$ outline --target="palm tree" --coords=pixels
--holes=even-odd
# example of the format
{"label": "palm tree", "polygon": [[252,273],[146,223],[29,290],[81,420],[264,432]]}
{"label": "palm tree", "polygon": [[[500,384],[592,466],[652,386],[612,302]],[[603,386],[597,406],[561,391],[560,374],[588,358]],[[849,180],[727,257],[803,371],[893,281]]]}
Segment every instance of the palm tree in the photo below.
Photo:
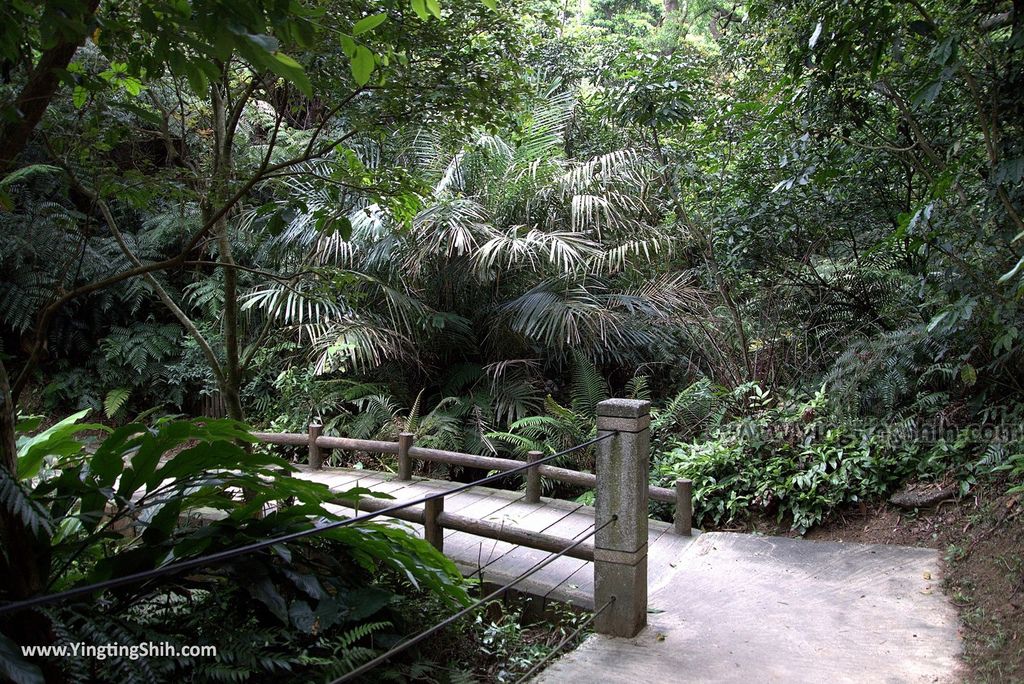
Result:
{"label": "palm tree", "polygon": [[[288,198],[301,197],[306,209],[296,214],[269,249],[306,261],[308,277],[290,283],[275,282],[250,292],[247,305],[275,317],[309,340],[317,368],[328,370],[342,366],[366,372],[389,363],[401,364],[435,387],[440,397],[456,370],[466,379],[458,389],[476,405],[491,404],[476,416],[477,423],[510,422],[537,412],[543,401],[542,371],[569,368],[574,353],[597,362],[629,367],[647,362],[673,343],[672,329],[695,311],[700,295],[685,274],[664,271],[674,243],[648,199],[656,164],[640,150],[619,150],[581,161],[564,158],[565,135],[576,105],[573,95],[556,87],[540,93],[513,133],[475,132],[453,147],[428,129],[396,134],[391,156],[433,183],[407,226],[386,208],[351,195],[342,199],[315,181],[322,173],[292,176],[283,182]],[[350,234],[318,230],[332,219],[352,226]]]}

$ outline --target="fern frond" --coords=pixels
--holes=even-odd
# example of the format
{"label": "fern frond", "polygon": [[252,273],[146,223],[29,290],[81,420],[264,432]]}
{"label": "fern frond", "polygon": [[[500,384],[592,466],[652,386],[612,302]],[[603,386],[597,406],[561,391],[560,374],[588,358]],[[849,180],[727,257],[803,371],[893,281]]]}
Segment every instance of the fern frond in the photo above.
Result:
{"label": "fern frond", "polygon": [[53,525],[49,514],[41,504],[33,499],[20,482],[15,479],[4,467],[0,466],[0,504],[7,512],[20,520],[29,529],[38,536],[52,537]]}

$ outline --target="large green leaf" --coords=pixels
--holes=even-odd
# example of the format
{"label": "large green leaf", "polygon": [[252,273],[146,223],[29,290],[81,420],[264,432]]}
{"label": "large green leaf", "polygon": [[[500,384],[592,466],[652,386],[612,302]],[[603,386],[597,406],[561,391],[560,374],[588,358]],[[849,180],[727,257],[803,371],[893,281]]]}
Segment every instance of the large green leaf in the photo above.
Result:
{"label": "large green leaf", "polygon": [[39,667],[26,660],[22,655],[20,647],[2,633],[0,633],[0,675],[15,684],[44,684],[45,680]]}
{"label": "large green leaf", "polygon": [[76,424],[88,414],[89,410],[85,409],[66,418],[36,435],[29,437],[23,437],[18,440],[18,479],[26,479],[34,477],[38,472],[46,456],[65,457],[79,453],[83,446],[73,438],[75,434],[88,430],[110,431],[106,426],[99,424]]}
{"label": "large green leaf", "polygon": [[362,18],[353,26],[352,35],[357,36],[371,31],[382,24],[387,20],[387,14],[383,12]]}
{"label": "large green leaf", "polygon": [[357,84],[361,86],[369,82],[372,73],[374,68],[374,55],[368,48],[362,45],[357,45],[355,52],[351,60],[350,64],[352,75]]}

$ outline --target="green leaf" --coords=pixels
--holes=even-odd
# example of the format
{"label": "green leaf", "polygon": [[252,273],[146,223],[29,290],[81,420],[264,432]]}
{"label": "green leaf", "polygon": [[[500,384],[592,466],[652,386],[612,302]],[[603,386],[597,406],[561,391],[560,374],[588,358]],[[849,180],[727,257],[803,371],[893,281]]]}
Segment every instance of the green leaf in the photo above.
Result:
{"label": "green leaf", "polygon": [[356,48],[356,52],[350,63],[351,70],[353,77],[357,84],[361,86],[367,84],[374,69],[374,57],[372,52],[364,46],[360,45]]}
{"label": "green leaf", "polygon": [[441,8],[438,0],[426,0],[426,6],[430,13],[434,15],[437,19],[441,20]]}
{"label": "green leaf", "polygon": [[252,596],[257,600],[263,603],[270,611],[274,615],[285,624],[289,624],[289,612],[287,603],[269,578],[264,577],[254,583],[247,585]]}
{"label": "green leaf", "polygon": [[61,169],[56,166],[44,164],[32,164],[12,172],[0,179],[0,188],[7,187],[16,182],[25,179],[34,175],[43,175],[53,173],[60,173]]}
{"label": "green leaf", "polygon": [[189,60],[182,64],[181,68],[194,94],[200,97],[205,97],[209,82],[204,71],[199,67]]}
{"label": "green leaf", "polygon": [[298,630],[304,633],[309,634],[313,633],[316,625],[316,617],[307,601],[296,600],[292,602],[288,612],[292,623]]}
{"label": "green leaf", "polygon": [[961,382],[967,386],[973,386],[977,380],[977,370],[970,364],[965,363],[960,370],[960,376]]}
{"label": "green leaf", "polygon": [[912,97],[911,101],[914,106],[918,107],[931,104],[939,94],[943,85],[943,79],[939,79],[927,84],[918,90]]}
{"label": "green leaf", "polygon": [[340,216],[334,223],[334,231],[343,239],[347,241],[351,238],[352,230],[352,224],[350,219],[346,216]]}
{"label": "green leaf", "polygon": [[353,36],[358,36],[373,30],[387,20],[387,14],[382,12],[377,14],[365,17],[357,22],[354,26],[352,32]]}
{"label": "green leaf", "polygon": [[993,182],[1003,184],[1001,183],[1015,184],[1020,182],[1024,177],[1024,158],[1003,159],[996,167],[992,177]]}
{"label": "green leaf", "polygon": [[133,77],[128,77],[121,79],[120,84],[122,88],[132,96],[138,96],[141,92],[143,88],[141,81]]}
{"label": "green leaf", "polygon": [[421,20],[425,20],[429,19],[429,13],[426,8],[425,0],[411,0],[411,6],[414,11]]}
{"label": "green leaf", "polygon": [[91,424],[75,424],[89,413],[89,409],[85,409],[66,418],[35,436],[18,439],[18,479],[33,478],[38,472],[46,455],[66,456],[78,453],[83,446],[72,437],[78,432],[89,429],[107,430],[106,426]]}
{"label": "green leaf", "polygon": [[302,93],[308,97],[312,97],[312,85],[302,66],[296,61],[288,55],[281,53],[276,53],[271,56],[270,65],[271,70],[278,75],[293,83]]}
{"label": "green leaf", "polygon": [[955,37],[950,35],[935,46],[930,54],[931,59],[940,66],[945,66],[956,56],[957,50],[957,44],[954,39]]}
{"label": "green leaf", "polygon": [[142,535],[142,539],[146,544],[155,545],[160,543],[169,538],[177,525],[179,520],[183,502],[181,498],[175,498],[162,505],[157,513],[151,517]]}
{"label": "green leaf", "polygon": [[345,597],[350,607],[350,613],[346,618],[351,621],[360,621],[369,618],[394,600],[394,595],[389,591],[376,587],[369,586],[350,590]]}
{"label": "green leaf", "polygon": [[88,90],[81,86],[76,85],[74,89],[72,98],[74,106],[79,109],[83,108],[88,98]]}
{"label": "green leaf", "polygon": [[275,237],[281,234],[286,224],[286,222],[282,212],[278,211],[270,217],[271,218],[267,221],[266,228],[268,234]]}
{"label": "green leaf", "polygon": [[131,392],[130,388],[116,388],[108,392],[104,400],[104,411],[108,418],[114,418],[121,410],[125,405],[130,396]]}
{"label": "green leaf", "polygon": [[496,0],[480,0],[484,5],[493,11],[497,11],[497,4]]}
{"label": "green leaf", "polygon": [[353,38],[345,34],[341,34],[339,39],[343,51],[350,60],[355,56],[357,45]]}
{"label": "green leaf", "polygon": [[21,654],[20,647],[6,636],[0,632],[0,676],[17,684],[44,684],[45,680],[40,669],[35,665],[27,661]]}

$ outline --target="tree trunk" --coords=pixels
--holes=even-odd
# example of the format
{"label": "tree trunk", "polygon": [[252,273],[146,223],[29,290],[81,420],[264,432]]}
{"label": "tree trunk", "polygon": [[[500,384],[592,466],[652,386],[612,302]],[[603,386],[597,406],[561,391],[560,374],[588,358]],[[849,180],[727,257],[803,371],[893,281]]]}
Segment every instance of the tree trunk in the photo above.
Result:
{"label": "tree trunk", "polygon": [[[221,390],[229,418],[240,421],[245,420],[240,398],[242,379],[239,347],[237,270],[234,262],[227,217],[225,216],[216,223],[215,230],[218,240],[219,258],[224,276],[224,287],[223,334],[225,349],[225,363]],[[233,126],[227,105],[228,85],[224,84],[211,84],[211,96],[215,144],[210,207],[218,206],[225,194],[233,173]]]}
{"label": "tree trunk", "polygon": [[[0,567],[0,577],[4,578],[5,599],[14,601],[24,599],[42,592],[47,584],[51,562],[49,542],[38,538],[7,505],[0,504]],[[16,414],[6,367],[0,359],[0,460],[0,478],[10,478],[12,482],[0,483],[0,487],[12,486],[17,477]],[[5,620],[2,631],[19,645],[44,645],[53,643],[52,630],[47,616],[34,611],[22,611]],[[42,664],[45,680],[51,682],[64,681],[60,669],[52,664]]]}
{"label": "tree trunk", "polygon": [[[3,541],[5,553],[0,553],[0,577],[4,577],[12,598],[17,599],[33,595],[45,587],[49,570],[48,543],[44,548],[33,533],[7,505],[0,504],[0,537]],[[10,478],[11,482],[1,486],[12,486],[17,479],[16,412],[10,389],[9,380],[5,365],[0,360],[0,449],[2,453],[2,478]]]}
{"label": "tree trunk", "polygon": [[[75,41],[60,42],[43,52],[39,60],[32,69],[14,104],[18,116],[0,126],[0,175],[11,169],[16,158],[26,146],[32,132],[39,123],[60,85],[59,71],[66,69],[78,48],[83,44],[86,36],[82,35]],[[81,20],[86,27],[90,24],[99,4],[99,0],[88,0],[83,9]]]}

